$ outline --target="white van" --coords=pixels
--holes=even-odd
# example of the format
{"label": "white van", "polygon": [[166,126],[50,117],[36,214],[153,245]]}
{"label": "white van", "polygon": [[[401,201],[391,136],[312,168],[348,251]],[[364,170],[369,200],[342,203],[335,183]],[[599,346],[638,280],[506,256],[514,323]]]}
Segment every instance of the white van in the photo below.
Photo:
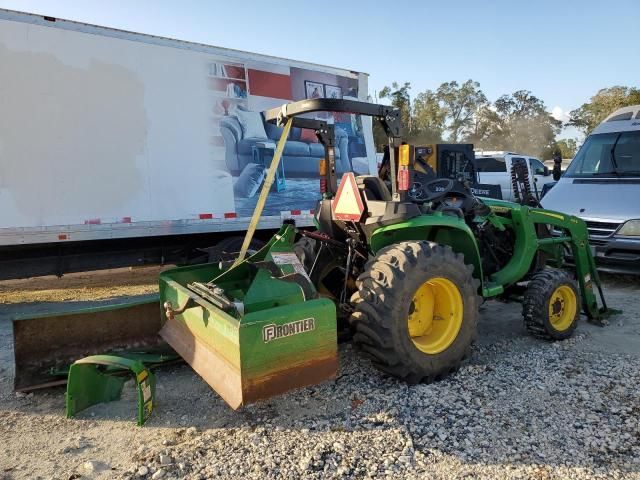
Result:
{"label": "white van", "polygon": [[513,201],[514,197],[511,178],[511,172],[513,161],[519,159],[524,160],[527,166],[531,183],[532,193],[540,197],[542,192],[542,188],[545,183],[553,182],[553,178],[550,174],[550,170],[537,158],[512,152],[500,151],[484,151],[475,155],[475,163],[479,178],[479,183],[488,184],[500,185],[503,199]]}
{"label": "white van", "polygon": [[640,105],[618,109],[608,117],[589,135],[562,177],[544,198],[544,208],[565,212],[580,217],[586,221],[589,231],[589,239],[595,253],[598,267],[604,271],[640,274]]}

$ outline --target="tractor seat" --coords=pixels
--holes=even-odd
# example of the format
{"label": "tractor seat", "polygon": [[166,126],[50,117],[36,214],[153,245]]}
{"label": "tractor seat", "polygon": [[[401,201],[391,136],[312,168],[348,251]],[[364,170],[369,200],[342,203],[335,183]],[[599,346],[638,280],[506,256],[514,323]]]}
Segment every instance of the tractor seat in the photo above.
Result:
{"label": "tractor seat", "polygon": [[376,176],[357,176],[356,181],[358,187],[364,194],[367,201],[383,201],[387,202],[392,200],[392,196],[383,180]]}

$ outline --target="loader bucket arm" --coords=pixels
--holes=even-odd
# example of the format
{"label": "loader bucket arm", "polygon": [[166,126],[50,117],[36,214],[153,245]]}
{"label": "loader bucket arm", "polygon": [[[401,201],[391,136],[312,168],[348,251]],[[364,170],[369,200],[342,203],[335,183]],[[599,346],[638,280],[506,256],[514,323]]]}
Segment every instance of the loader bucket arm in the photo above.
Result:
{"label": "loader bucket arm", "polygon": [[[486,199],[483,201],[495,211],[508,211],[511,217],[509,223],[516,233],[515,252],[507,265],[491,277],[491,282],[500,285],[512,285],[519,281],[529,270],[537,252],[546,249],[555,249],[558,253],[566,244],[572,251],[576,262],[576,278],[580,287],[582,299],[582,309],[589,319],[598,322],[610,313],[606,305],[595,263],[588,242],[588,233],[586,225],[580,218],[562,213],[543,209],[514,204],[497,200]],[[551,226],[564,233],[558,236],[552,236],[545,238],[539,238],[535,226],[539,224]],[[596,295],[593,290],[594,283],[598,289],[603,308],[599,307]]]}
{"label": "loader bucket arm", "polygon": [[[575,263],[576,275],[581,291],[583,310],[589,319],[602,324],[604,319],[612,313],[608,308],[604,296],[600,279],[588,240],[588,232],[586,224],[583,220],[577,217],[547,210],[533,208],[529,211],[532,222],[556,226],[564,232],[562,236],[545,239],[538,239],[538,244],[551,243],[566,243],[571,248]],[[594,283],[598,291],[602,306],[599,307],[596,295],[593,290]]]}

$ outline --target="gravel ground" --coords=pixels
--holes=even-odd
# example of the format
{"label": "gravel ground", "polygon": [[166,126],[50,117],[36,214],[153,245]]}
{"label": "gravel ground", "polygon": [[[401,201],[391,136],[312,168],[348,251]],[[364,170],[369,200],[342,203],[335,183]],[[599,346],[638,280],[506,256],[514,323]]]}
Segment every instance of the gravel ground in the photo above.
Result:
{"label": "gravel ground", "polygon": [[14,479],[127,478],[428,478],[441,479],[510,478],[533,479],[572,478],[640,478],[640,308],[638,280],[608,278],[605,291],[610,305],[625,310],[603,329],[582,321],[573,339],[551,344],[527,337],[521,324],[520,305],[490,302],[482,310],[479,340],[468,363],[454,376],[432,385],[408,386],[378,373],[347,344],[340,345],[341,369],[338,380],[302,390],[234,412],[186,365],[158,370],[157,411],[143,428],[134,425],[134,388],[126,388],[123,400],[90,408],[75,419],[65,420],[62,388],[20,397],[11,392],[11,341],[9,317],[19,312],[70,307],[66,304],[19,304],[0,307],[0,478]]}

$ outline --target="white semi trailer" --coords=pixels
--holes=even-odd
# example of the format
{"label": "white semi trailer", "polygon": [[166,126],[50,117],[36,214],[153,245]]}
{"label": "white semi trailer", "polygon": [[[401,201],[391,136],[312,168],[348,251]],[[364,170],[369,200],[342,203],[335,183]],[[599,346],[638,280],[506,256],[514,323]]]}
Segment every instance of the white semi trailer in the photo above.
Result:
{"label": "white semi trailer", "polygon": [[[367,75],[348,70],[85,24],[56,18],[0,9],[0,279],[185,259],[190,248],[208,246],[224,237],[245,231],[279,130],[263,121],[260,112],[286,102],[321,96],[367,100]],[[259,229],[277,228],[284,218],[294,218],[300,225],[310,225],[318,190],[318,161],[325,153],[312,132],[294,129],[286,145],[278,179],[278,190],[271,193]],[[335,115],[338,171],[352,168],[363,173],[375,172],[376,162],[371,125],[365,118]]]}

